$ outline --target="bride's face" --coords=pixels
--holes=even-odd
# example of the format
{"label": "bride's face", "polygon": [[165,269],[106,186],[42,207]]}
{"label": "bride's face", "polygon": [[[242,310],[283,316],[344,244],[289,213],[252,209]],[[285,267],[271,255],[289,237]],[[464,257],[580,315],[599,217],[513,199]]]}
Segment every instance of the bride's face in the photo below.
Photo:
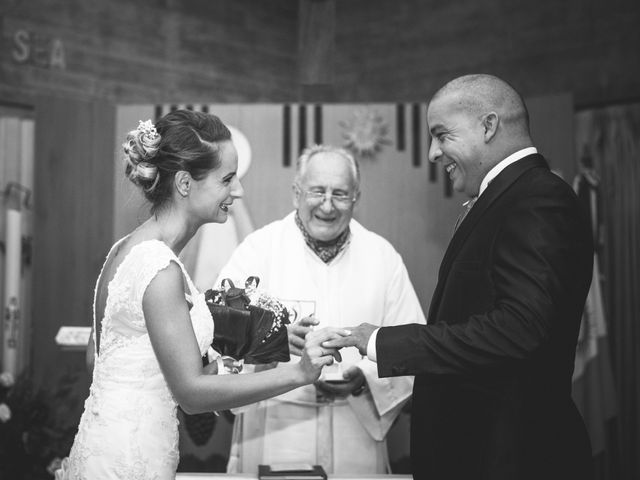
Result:
{"label": "bride's face", "polygon": [[223,223],[227,220],[229,209],[236,198],[243,197],[243,188],[237,176],[237,153],[232,141],[219,142],[220,165],[215,169],[210,171],[204,178],[194,181],[189,196],[193,212],[205,223],[211,222]]}

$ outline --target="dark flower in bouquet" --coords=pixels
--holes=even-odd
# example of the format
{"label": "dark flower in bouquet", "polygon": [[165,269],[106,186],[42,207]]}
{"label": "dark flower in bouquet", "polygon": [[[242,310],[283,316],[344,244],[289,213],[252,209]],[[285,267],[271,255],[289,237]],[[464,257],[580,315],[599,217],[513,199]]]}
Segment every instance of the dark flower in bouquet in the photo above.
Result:
{"label": "dark flower in bouquet", "polygon": [[223,280],[220,289],[212,289],[205,292],[205,297],[214,321],[214,337],[212,345],[213,349],[223,356],[229,356],[249,364],[263,364],[290,360],[286,325],[290,323],[288,310],[281,302],[258,289],[259,278],[250,276],[245,283],[245,288],[237,288],[230,279]]}

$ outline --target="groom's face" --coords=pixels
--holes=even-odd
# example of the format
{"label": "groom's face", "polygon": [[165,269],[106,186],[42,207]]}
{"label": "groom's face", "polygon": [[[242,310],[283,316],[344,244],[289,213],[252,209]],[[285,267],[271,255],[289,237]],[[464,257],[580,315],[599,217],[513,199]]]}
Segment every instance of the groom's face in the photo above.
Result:
{"label": "groom's face", "polygon": [[431,142],[429,150],[429,160],[433,162],[441,161],[453,184],[454,189],[471,197],[478,195],[480,183],[491,166],[483,165],[483,152],[485,147],[482,117],[462,108],[455,94],[445,94],[435,99],[430,103],[427,113],[427,119]]}

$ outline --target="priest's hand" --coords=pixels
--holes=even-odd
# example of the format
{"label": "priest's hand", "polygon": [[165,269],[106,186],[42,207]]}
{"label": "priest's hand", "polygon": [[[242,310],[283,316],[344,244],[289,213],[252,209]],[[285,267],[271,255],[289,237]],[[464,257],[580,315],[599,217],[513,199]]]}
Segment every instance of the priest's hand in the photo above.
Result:
{"label": "priest's hand", "polygon": [[368,323],[363,323],[356,327],[346,328],[352,333],[348,336],[336,338],[323,342],[322,346],[329,348],[340,348],[353,346],[357,348],[362,356],[367,356],[367,346],[372,333],[379,327]]}
{"label": "priest's hand", "polygon": [[307,316],[292,324],[287,325],[289,346],[290,354],[300,356],[302,355],[302,351],[305,345],[305,336],[312,330],[314,326],[319,324],[319,322],[314,316]]}
{"label": "priest's hand", "polygon": [[366,385],[366,379],[361,369],[356,366],[352,366],[343,373],[344,381],[338,382],[317,381],[314,383],[317,389],[324,397],[333,398],[338,397],[343,398],[352,395],[356,396],[362,393]]}

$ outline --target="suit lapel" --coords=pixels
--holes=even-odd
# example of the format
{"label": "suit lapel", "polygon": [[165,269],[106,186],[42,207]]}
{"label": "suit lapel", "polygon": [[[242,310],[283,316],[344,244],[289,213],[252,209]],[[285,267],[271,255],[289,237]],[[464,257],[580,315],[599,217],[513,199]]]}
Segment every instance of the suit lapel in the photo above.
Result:
{"label": "suit lapel", "polygon": [[486,189],[478,199],[459,227],[454,233],[445,253],[439,271],[438,280],[427,318],[430,322],[433,314],[437,311],[436,307],[439,303],[442,291],[452,263],[463,244],[483,215],[516,180],[528,170],[538,167],[549,167],[542,155],[533,154],[517,161],[507,167],[494,178]]}

